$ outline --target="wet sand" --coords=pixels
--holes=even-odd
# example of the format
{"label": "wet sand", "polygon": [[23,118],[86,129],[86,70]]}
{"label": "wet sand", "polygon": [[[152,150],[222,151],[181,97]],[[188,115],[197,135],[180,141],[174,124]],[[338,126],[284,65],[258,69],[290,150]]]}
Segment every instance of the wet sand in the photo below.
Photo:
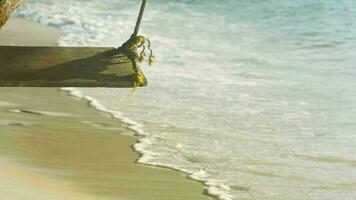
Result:
{"label": "wet sand", "polygon": [[[32,88],[0,88],[0,199],[4,200],[11,199],[94,199],[139,200],[192,200],[211,199],[204,195],[203,185],[186,178],[185,174],[170,170],[141,165],[135,163],[139,155],[130,148],[136,141],[136,137],[121,135],[130,132],[126,127],[117,120],[113,119],[107,114],[99,112],[88,106],[85,101],[71,97],[58,89]],[[58,38],[58,34],[52,34],[48,31],[41,44],[49,44]],[[19,44],[33,44],[31,34],[27,32],[30,42],[19,41]],[[16,38],[22,35],[18,33],[17,37],[11,37],[12,44],[17,44]],[[14,28],[6,28],[16,30],[16,23],[10,22],[7,26],[15,26]],[[0,34],[0,43],[8,40]],[[35,25],[44,31],[46,27]]]}

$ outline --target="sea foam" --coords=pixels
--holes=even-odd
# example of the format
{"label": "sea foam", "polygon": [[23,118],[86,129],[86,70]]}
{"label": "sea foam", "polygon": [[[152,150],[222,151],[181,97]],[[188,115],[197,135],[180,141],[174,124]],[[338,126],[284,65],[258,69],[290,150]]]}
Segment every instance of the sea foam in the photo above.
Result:
{"label": "sea foam", "polygon": [[136,122],[124,116],[121,112],[114,110],[109,109],[102,104],[96,99],[90,96],[84,95],[80,90],[73,88],[61,88],[61,90],[66,92],[75,97],[80,98],[88,102],[88,105],[92,106],[98,111],[107,113],[111,115],[111,117],[115,118],[119,120],[131,130],[134,131],[139,138],[137,143],[134,146],[134,150],[141,154],[137,162],[138,163],[145,164],[153,166],[167,168],[179,171],[186,173],[188,178],[199,182],[203,183],[207,194],[211,196],[220,200],[232,200],[233,196],[230,193],[230,188],[225,184],[222,181],[210,179],[207,171],[203,169],[195,172],[180,168],[174,165],[171,165],[158,162],[151,162],[152,158],[159,156],[159,153],[151,151],[146,147],[153,143],[151,139],[147,136],[151,135],[143,130],[143,125]]}

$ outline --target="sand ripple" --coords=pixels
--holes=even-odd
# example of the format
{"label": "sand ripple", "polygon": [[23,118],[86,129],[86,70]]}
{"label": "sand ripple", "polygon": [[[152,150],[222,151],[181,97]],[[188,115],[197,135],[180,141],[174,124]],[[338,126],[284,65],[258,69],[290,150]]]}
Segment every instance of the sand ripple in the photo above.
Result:
{"label": "sand ripple", "polygon": [[11,109],[13,110],[9,110],[9,112],[14,113],[21,113],[37,115],[54,116],[61,117],[72,116],[71,114],[67,113],[56,112],[46,111],[37,110],[27,109]]}
{"label": "sand ripple", "polygon": [[17,104],[7,102],[1,101],[0,102],[0,107],[7,107],[16,106]]}

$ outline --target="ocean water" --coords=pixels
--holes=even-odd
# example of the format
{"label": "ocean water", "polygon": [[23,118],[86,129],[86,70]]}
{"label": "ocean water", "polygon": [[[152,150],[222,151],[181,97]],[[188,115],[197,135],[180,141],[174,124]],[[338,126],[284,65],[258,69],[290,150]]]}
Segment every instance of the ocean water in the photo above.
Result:
{"label": "ocean water", "polygon": [[[356,199],[356,22],[356,1],[350,0],[218,0],[150,0],[148,4],[140,33],[152,41],[157,62],[152,68],[145,64],[141,67],[149,80],[149,86],[135,91],[132,96],[130,89],[67,89],[75,95],[84,97],[99,109],[110,112],[129,126],[140,139],[134,148],[144,154],[138,162],[178,169],[187,173],[191,178],[205,182],[205,187],[210,194],[222,200],[248,199],[255,200],[315,200]],[[62,29],[63,35],[60,39],[60,45],[79,46],[120,46],[132,33],[140,4],[139,0],[29,0],[15,15]]]}

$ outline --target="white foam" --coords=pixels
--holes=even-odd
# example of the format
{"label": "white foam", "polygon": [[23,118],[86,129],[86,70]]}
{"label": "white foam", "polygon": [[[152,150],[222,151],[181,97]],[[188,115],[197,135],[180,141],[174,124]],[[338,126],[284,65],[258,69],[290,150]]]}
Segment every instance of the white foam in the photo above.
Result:
{"label": "white foam", "polygon": [[102,125],[98,124],[88,121],[82,121],[83,124],[86,124],[93,127],[102,127]]}
{"label": "white foam", "polygon": [[0,127],[3,126],[23,126],[26,124],[21,122],[16,122],[4,120],[0,119]]}
{"label": "white foam", "polygon": [[126,117],[124,117],[122,113],[118,111],[108,109],[97,100],[94,98],[83,94],[81,91],[74,88],[62,88],[60,89],[67,92],[71,95],[86,100],[90,106],[94,107],[97,110],[102,112],[109,113],[112,117],[120,120],[123,124],[127,125],[129,129],[133,131],[140,137],[138,141],[134,146],[134,150],[140,153],[140,157],[137,161],[137,163],[145,164],[158,167],[168,168],[186,173],[188,178],[201,182],[204,184],[207,194],[211,196],[220,200],[232,200],[233,196],[230,193],[230,189],[227,185],[220,181],[216,180],[209,179],[209,175],[207,169],[202,169],[198,171],[191,171],[184,169],[178,167],[178,166],[152,161],[156,158],[160,156],[160,154],[156,152],[150,151],[147,147],[153,144],[154,136],[148,133],[143,130],[143,125],[136,122]]}
{"label": "white foam", "polygon": [[14,113],[28,113],[42,115],[50,116],[63,117],[70,116],[72,115],[68,113],[56,112],[46,111],[40,110],[24,109],[12,109],[10,110],[9,111],[9,112]]}
{"label": "white foam", "polygon": [[134,131],[140,136],[147,136],[148,134],[141,128],[144,126],[126,117],[124,117],[122,113],[118,111],[108,109],[97,100],[95,98],[88,96],[84,95],[81,91],[73,88],[62,88],[61,90],[68,92],[71,95],[76,97],[81,98],[87,101],[89,105],[93,107],[97,110],[102,112],[109,113],[112,117],[120,120],[123,124],[127,125],[129,129]]}

